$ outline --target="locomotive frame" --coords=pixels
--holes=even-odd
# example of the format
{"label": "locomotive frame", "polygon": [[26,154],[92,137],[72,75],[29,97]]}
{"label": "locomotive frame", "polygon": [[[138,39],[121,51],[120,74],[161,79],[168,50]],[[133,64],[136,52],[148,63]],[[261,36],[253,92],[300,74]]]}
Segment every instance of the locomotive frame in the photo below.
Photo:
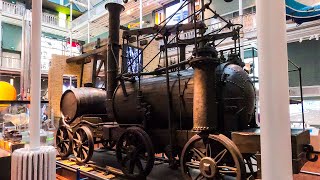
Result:
{"label": "locomotive frame", "polygon": [[[230,23],[210,8],[211,1],[203,5],[201,9],[196,11],[194,1],[185,1],[179,9],[191,3],[195,12],[187,18],[194,18],[192,23],[167,26],[165,19],[162,26],[133,30],[127,30],[123,32],[123,44],[135,41],[140,48],[141,36],[154,35],[140,53],[159,35],[165,44],[159,50],[165,54],[165,67],[159,68],[152,72],[127,73],[124,68],[118,75],[119,42],[120,14],[124,8],[121,4],[109,3],[105,6],[109,11],[109,39],[107,45],[78,57],[68,59],[69,62],[80,60],[102,52],[104,58],[106,90],[106,105],[107,111],[102,114],[82,114],[71,119],[67,117],[61,119],[61,125],[57,131],[56,140],[57,146],[60,156],[68,157],[72,152],[79,163],[86,163],[91,159],[94,149],[94,144],[102,143],[107,150],[116,147],[116,156],[125,175],[130,178],[139,179],[144,178],[151,172],[155,159],[155,153],[165,153],[168,159],[170,168],[176,168],[180,165],[185,179],[224,179],[228,177],[239,180],[256,177],[256,172],[253,167],[252,158],[256,158],[253,152],[242,154],[236,145],[239,142],[233,142],[230,138],[233,131],[247,130],[254,127],[255,123],[242,125],[237,123],[236,128],[226,123],[224,115],[225,109],[222,91],[216,83],[225,83],[227,76],[218,77],[215,70],[221,65],[224,70],[228,65],[243,66],[241,59],[237,53],[240,47],[239,42],[239,33],[242,25]],[[187,86],[189,80],[183,82],[182,71],[188,63],[193,69],[193,81],[194,85],[193,94],[193,112],[192,127],[182,128],[182,124],[186,123],[182,119],[181,100],[177,103],[179,111],[179,129],[175,125],[177,118],[173,116],[172,84],[169,70],[177,69],[178,73],[177,81],[179,89],[178,96],[182,96],[183,86]],[[163,90],[167,96],[167,109],[161,113],[167,115],[167,125],[162,128],[155,128],[150,126],[150,122],[156,118],[152,116],[153,106],[146,101],[141,78],[146,75],[164,75],[162,81],[164,85]],[[219,18],[228,24],[217,32],[205,33],[207,27],[201,21],[197,21],[196,16],[208,9],[215,15],[210,18]],[[127,111],[127,113],[136,113],[136,120],[130,122],[125,118],[119,118],[117,111],[125,108],[128,104],[124,103],[126,99],[121,101],[117,105],[119,94],[126,98],[133,92],[136,104],[133,111]],[[218,57],[215,41],[228,39],[232,38],[234,45],[233,52],[227,61],[220,51],[220,57]],[[180,59],[176,65],[168,65],[168,48],[180,47]],[[298,154],[304,152],[308,160],[316,160],[318,156],[312,156],[312,147],[307,142],[303,142],[307,144],[295,144],[300,147]],[[179,39],[179,34],[183,31],[193,31],[198,35],[190,39]],[[185,49],[186,45],[195,45],[193,56],[185,61]],[[128,92],[130,87],[127,82],[136,84],[132,91]],[[175,35],[176,42],[169,41],[169,35]],[[227,27],[229,31],[223,33],[219,32]],[[234,110],[236,107],[227,107]],[[245,171],[247,166],[250,172]],[[240,78],[246,78],[240,74]]]}

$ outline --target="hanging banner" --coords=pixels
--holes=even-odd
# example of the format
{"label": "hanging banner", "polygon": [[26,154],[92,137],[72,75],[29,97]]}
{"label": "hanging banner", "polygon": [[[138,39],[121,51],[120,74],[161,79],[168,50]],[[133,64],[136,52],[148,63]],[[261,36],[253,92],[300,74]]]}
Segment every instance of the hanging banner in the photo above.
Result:
{"label": "hanging banner", "polygon": [[287,19],[291,19],[293,21],[298,24],[302,24],[302,23],[316,20],[320,19],[320,2],[316,3],[310,1],[304,0],[286,0],[286,11]]}

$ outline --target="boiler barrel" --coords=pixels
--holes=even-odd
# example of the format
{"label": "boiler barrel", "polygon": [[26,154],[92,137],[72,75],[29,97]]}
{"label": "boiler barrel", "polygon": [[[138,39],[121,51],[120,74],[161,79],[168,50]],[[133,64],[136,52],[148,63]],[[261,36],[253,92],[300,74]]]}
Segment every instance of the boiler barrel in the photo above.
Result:
{"label": "boiler barrel", "polygon": [[[147,78],[141,80],[141,100],[144,107],[139,107],[138,92],[138,82],[132,83],[125,83],[125,87],[128,95],[127,97],[123,91],[123,89],[120,85],[116,90],[113,101],[113,106],[116,119],[119,124],[141,124],[145,118],[147,106],[150,105],[149,113],[152,117],[146,120],[147,127],[151,129],[164,129],[168,128],[168,107],[167,109],[168,101],[166,87],[166,79],[164,75],[159,77]],[[247,73],[239,66],[232,64],[221,64],[216,68],[217,79],[222,82],[215,84],[221,86],[219,90],[223,100],[223,109],[222,116],[225,130],[237,130],[247,128],[250,121],[251,121],[254,110],[254,98],[255,94],[253,85]],[[177,77],[177,73],[170,73],[170,90],[172,97],[172,113],[173,125],[176,129],[180,129],[180,112],[179,107],[181,107],[181,129],[191,129],[193,126],[193,95],[194,89],[193,70],[180,71],[181,76],[180,87],[180,91],[181,97],[179,94],[179,82]]]}
{"label": "boiler barrel", "polygon": [[106,114],[106,92],[103,90],[95,88],[85,87],[80,87],[82,88],[77,88],[68,90],[64,92],[61,98],[60,105],[61,112],[65,118],[71,119],[69,120],[72,121],[78,117],[87,114]]}
{"label": "boiler barrel", "polygon": [[[141,88],[142,94],[141,101],[146,106],[150,105],[151,107],[150,111],[151,117],[146,123],[148,128],[157,129],[164,129],[168,127],[168,101],[166,87],[166,80],[165,76],[161,76],[157,77],[147,78],[141,80]],[[181,116],[183,128],[186,129],[191,128],[193,122],[192,117],[193,85],[193,81],[192,77],[193,71],[189,70],[179,72],[181,75],[180,91],[182,95],[181,104],[179,104],[180,99],[177,73],[170,73],[170,89],[172,96],[172,117],[175,126],[179,126],[180,114],[179,108],[181,105]],[[117,89],[113,101],[114,112],[118,123],[121,124],[141,124],[145,117],[145,112],[143,108],[139,108],[137,96],[138,96],[138,82],[133,83],[125,83],[125,87],[128,94],[126,98],[120,85]]]}

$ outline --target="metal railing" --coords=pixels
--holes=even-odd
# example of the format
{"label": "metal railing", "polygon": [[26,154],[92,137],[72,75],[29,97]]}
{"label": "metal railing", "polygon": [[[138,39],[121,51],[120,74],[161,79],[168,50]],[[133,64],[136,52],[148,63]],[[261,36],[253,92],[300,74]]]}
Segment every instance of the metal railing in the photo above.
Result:
{"label": "metal railing", "polygon": [[[256,15],[255,13],[253,14],[248,14],[243,16],[243,31],[244,33],[248,32],[255,31],[257,27],[256,22]],[[213,24],[212,24],[210,29],[213,31],[221,28],[227,24],[224,22],[218,22]],[[235,24],[240,24],[240,17],[235,17],[237,18],[230,19],[231,22]]]}
{"label": "metal railing", "polygon": [[14,58],[10,57],[0,57],[0,68],[6,69],[19,70],[21,69],[21,59]]}
{"label": "metal railing", "polygon": [[[21,67],[21,63],[22,63],[21,59],[9,57],[1,57],[0,55],[0,69],[4,69],[20,71]],[[49,69],[50,62],[48,61],[41,61],[41,70],[44,71],[48,71]]]}
{"label": "metal railing", "polygon": [[[14,4],[0,0],[0,11],[1,11],[8,14],[17,16],[21,18],[25,15],[26,9],[24,5],[20,4]],[[42,15],[42,20],[43,24],[44,24],[61,27],[62,28],[67,28],[69,23],[68,22],[66,19],[62,19],[55,15],[47,13],[44,12]]]}
{"label": "metal railing", "polygon": [[14,4],[10,3],[0,0],[2,7],[2,9],[0,9],[1,10],[6,13],[8,13],[14,15],[23,16],[25,12],[25,6],[18,4]]}
{"label": "metal railing", "polygon": [[[105,13],[107,13],[103,4],[101,4],[96,6],[90,10],[90,15],[89,19],[91,20],[93,19],[101,16]],[[72,21],[73,30],[74,29],[76,29],[79,25],[87,23],[89,14],[88,11],[86,12],[77,18]]]}

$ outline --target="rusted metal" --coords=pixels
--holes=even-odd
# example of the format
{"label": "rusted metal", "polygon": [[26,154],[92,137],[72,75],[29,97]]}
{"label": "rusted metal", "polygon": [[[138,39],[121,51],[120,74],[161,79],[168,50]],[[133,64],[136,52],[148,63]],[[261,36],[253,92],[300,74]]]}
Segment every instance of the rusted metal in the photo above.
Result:
{"label": "rusted metal", "polygon": [[[186,31],[194,29],[195,25],[194,23],[188,23],[186,24],[172,25],[168,25],[164,27],[162,26],[156,25],[153,27],[144,28],[135,30],[124,31],[123,34],[123,36],[124,38],[132,36],[143,35],[147,35],[159,33],[163,35],[165,34],[170,35],[170,34],[174,34],[178,31]],[[199,29],[205,29],[206,27],[205,23],[201,22],[197,22],[196,24],[196,28]]]}
{"label": "rusted metal", "polygon": [[218,121],[218,110],[216,94],[217,89],[215,85],[216,79],[216,75],[214,71],[219,64],[219,60],[217,57],[217,50],[210,48],[202,48],[204,49],[199,49],[198,53],[199,57],[197,57],[191,60],[190,64],[194,69],[194,89],[193,96],[194,94],[193,101],[193,129],[201,131],[204,130],[213,130],[217,129]]}
{"label": "rusted metal", "polygon": [[102,114],[106,113],[106,103],[105,105],[106,97],[106,92],[102,90],[94,88],[84,87],[81,88],[71,89],[64,92],[64,93],[61,98],[60,105],[61,112],[65,118],[66,118],[71,122],[77,118],[78,117],[85,114]]}
{"label": "rusted metal", "polygon": [[106,8],[109,12],[109,38],[107,62],[105,62],[105,75],[108,77],[104,79],[107,81],[105,82],[107,91],[107,98],[108,100],[112,99],[113,93],[117,86],[117,81],[116,79],[118,71],[118,66],[117,66],[119,58],[119,48],[120,50],[119,42],[120,20],[120,13],[124,10],[124,6],[120,4],[116,3],[106,3]]}
{"label": "rusted metal", "polygon": [[82,55],[69,58],[65,61],[68,63],[76,63],[78,64],[83,62],[86,58],[91,56],[105,51],[108,50],[108,46],[104,46],[98,49],[95,49],[87,52],[87,53],[82,54]]}

